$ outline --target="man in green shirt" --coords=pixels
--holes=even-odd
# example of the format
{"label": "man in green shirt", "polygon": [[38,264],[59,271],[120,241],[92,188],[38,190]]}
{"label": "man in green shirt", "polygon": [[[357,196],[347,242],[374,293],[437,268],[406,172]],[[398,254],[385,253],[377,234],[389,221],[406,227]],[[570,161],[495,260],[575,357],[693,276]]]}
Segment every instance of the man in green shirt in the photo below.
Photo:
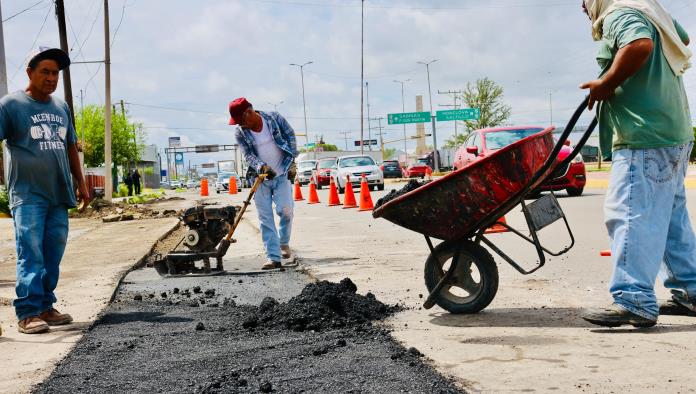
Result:
{"label": "man in green shirt", "polygon": [[[609,288],[615,302],[609,307],[590,311],[582,317],[591,323],[612,327],[628,324],[638,327],[649,327],[655,324],[659,313],[693,315],[696,310],[696,239],[687,213],[684,182],[693,140],[690,112],[681,74],[690,66],[689,36],[656,0],[583,0],[583,8],[593,22],[593,37],[600,42],[597,58],[601,71],[599,79],[582,84],[581,89],[589,89],[589,110],[597,103],[602,155],[612,158],[612,172],[605,202],[605,222],[610,236],[614,272]],[[666,273],[664,285],[672,291],[673,299],[659,308],[653,286],[662,262]]]}

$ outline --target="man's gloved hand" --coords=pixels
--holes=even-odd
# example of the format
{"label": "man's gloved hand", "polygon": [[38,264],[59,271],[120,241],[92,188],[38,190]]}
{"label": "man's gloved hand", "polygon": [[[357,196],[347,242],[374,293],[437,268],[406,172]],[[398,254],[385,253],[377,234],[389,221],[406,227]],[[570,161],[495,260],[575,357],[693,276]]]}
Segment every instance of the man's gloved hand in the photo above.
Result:
{"label": "man's gloved hand", "polygon": [[297,167],[295,161],[292,161],[287,173],[288,178],[291,182],[295,180],[297,173]]}
{"label": "man's gloved hand", "polygon": [[267,174],[266,179],[271,180],[276,176],[276,174],[271,167],[267,165],[263,165],[260,170],[260,172],[263,174]]}

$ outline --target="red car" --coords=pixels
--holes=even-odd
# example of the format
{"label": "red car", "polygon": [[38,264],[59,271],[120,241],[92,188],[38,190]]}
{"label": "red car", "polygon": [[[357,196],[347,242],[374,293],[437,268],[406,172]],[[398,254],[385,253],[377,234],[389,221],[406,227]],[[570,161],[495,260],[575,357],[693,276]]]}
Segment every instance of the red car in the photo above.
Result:
{"label": "red car", "polygon": [[426,164],[419,162],[412,164],[407,167],[403,169],[403,177],[406,178],[425,177],[427,172],[431,171],[430,167]]}
{"label": "red car", "polygon": [[326,158],[318,160],[316,167],[315,174],[315,185],[317,189],[321,190],[322,186],[329,186],[331,177],[331,170],[336,168],[336,158]]}
{"label": "red car", "polygon": [[[547,130],[540,127],[502,127],[477,130],[471,132],[464,144],[455,152],[454,170],[460,169],[473,162],[489,155],[494,151],[529,136]],[[565,189],[570,196],[578,196],[582,194],[586,183],[586,172],[584,163],[581,155],[577,155],[567,167],[557,169],[550,179],[541,186],[537,193],[550,190],[556,191]],[[558,156],[559,162],[567,157],[573,150],[568,146],[563,146]]]}

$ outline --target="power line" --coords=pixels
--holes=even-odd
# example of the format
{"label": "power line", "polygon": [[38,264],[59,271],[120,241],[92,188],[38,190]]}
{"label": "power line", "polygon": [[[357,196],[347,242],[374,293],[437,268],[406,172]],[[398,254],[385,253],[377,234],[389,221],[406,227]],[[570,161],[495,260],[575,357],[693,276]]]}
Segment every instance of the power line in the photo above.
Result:
{"label": "power line", "polygon": [[122,13],[118,24],[112,36],[110,47],[113,48],[114,42],[117,34],[120,28],[124,18],[125,12],[126,4],[125,0],[124,1],[122,8]]}
{"label": "power line", "polygon": [[[507,8],[527,8],[550,7],[576,7],[576,4],[567,3],[522,4],[516,4],[477,6],[445,7],[418,7],[386,5],[379,5],[365,6],[365,8],[376,9],[414,10],[445,11],[454,11],[458,10],[465,11]],[[273,4],[295,6],[305,6],[335,8],[355,8],[361,6],[356,4],[322,3],[295,1],[261,0],[246,0],[250,2]]]}
{"label": "power line", "polygon": [[[66,9],[66,13],[65,11],[67,21],[74,38],[75,38],[75,42],[78,42],[78,35],[75,34],[74,28],[72,24]],[[93,81],[94,80],[90,80],[90,81],[97,94],[98,99],[101,105],[103,102],[102,97],[99,89]],[[92,74],[88,64],[84,63],[83,64],[88,74]],[[80,50],[78,53],[82,60],[86,62],[83,52]],[[86,85],[82,90],[86,91]],[[71,51],[72,53],[72,48]]]}
{"label": "power line", "polygon": [[24,61],[20,62],[19,66],[13,74],[10,79],[10,83],[13,83],[15,77],[22,67],[24,65],[25,65],[35,46],[39,37],[41,34],[46,24],[48,17],[50,14],[53,7],[49,7],[42,24],[37,34],[34,39],[32,44],[28,52],[29,54],[25,57]]}
{"label": "power line", "polygon": [[1,21],[4,23],[32,9],[41,3],[45,1],[46,0],[41,0],[27,8],[23,9],[23,10],[18,12],[3,20]]}

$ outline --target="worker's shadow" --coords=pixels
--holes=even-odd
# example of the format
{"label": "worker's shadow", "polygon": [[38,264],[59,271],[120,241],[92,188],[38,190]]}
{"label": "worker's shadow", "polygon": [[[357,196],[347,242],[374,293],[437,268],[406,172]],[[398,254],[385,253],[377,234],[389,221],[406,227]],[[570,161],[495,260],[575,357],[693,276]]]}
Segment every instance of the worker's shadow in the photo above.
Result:
{"label": "worker's shadow", "polygon": [[661,317],[656,326],[646,329],[636,329],[630,326],[624,326],[620,328],[603,328],[592,324],[581,319],[585,309],[579,308],[490,308],[476,314],[452,314],[444,312],[431,314],[432,318],[429,323],[441,326],[469,328],[508,327],[521,328],[525,327],[548,328],[588,328],[597,333],[658,333],[681,332],[696,332],[696,319],[693,320],[694,324],[670,324],[671,317]]}
{"label": "worker's shadow", "polygon": [[131,323],[135,322],[158,323],[184,323],[193,321],[193,319],[189,318],[168,315],[162,312],[112,312],[104,315],[97,323],[97,325],[114,325]]}

